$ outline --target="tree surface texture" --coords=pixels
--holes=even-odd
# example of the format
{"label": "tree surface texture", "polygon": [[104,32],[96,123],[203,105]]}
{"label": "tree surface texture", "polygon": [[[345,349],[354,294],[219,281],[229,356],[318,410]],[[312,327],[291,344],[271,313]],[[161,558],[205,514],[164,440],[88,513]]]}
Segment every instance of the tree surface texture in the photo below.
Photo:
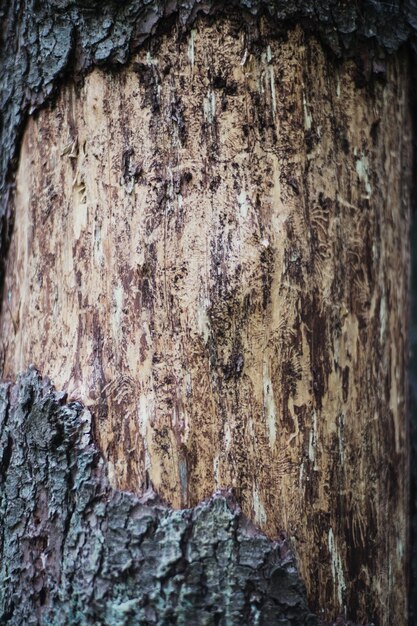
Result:
{"label": "tree surface texture", "polygon": [[[4,293],[0,311],[2,370],[10,381],[33,361],[42,373],[55,366],[59,388],[74,376],[74,397],[93,399],[90,412],[80,402],[69,402],[32,368],[14,384],[2,383],[0,397],[0,624],[73,624],[318,625],[308,607],[305,590],[286,539],[271,540],[252,525],[250,518],[273,539],[287,527],[314,611],[334,617],[338,611],[383,625],[406,623],[407,485],[406,364],[409,191],[411,174],[410,67],[406,48],[416,49],[417,2],[322,2],[176,0],[126,2],[3,0],[0,5],[0,279]],[[225,490],[197,505],[220,484],[238,488],[237,499]],[[176,511],[150,490],[139,495],[150,481]]]}
{"label": "tree surface texture", "polygon": [[107,479],[105,463],[92,440],[90,413],[78,403],[66,404],[64,395],[56,392],[31,369],[13,385],[3,384],[0,389],[0,623],[14,625],[99,625],[113,626],[144,625],[213,625],[314,626],[318,621],[308,610],[304,590],[285,540],[272,543],[245,518],[230,493],[219,494],[193,509],[175,511],[167,507],[150,491],[142,498],[112,489]]}
{"label": "tree surface texture", "polygon": [[381,2],[372,0],[349,2],[327,1],[318,3],[311,0],[303,2],[280,0],[233,0],[227,3],[213,0],[129,0],[121,2],[86,0],[48,0],[44,2],[33,0],[2,0],[0,7],[2,26],[0,45],[0,144],[2,148],[0,158],[0,195],[1,243],[6,247],[11,228],[7,224],[7,201],[18,141],[28,114],[36,110],[56,91],[59,80],[67,74],[79,75],[95,65],[118,65],[126,63],[132,53],[151,35],[177,14],[185,29],[189,27],[199,13],[214,14],[237,8],[242,12],[242,19],[249,19],[264,14],[284,28],[298,22],[317,35],[339,56],[354,55],[364,48],[366,63],[378,71],[378,59],[384,51],[393,52],[409,40],[415,48],[417,25],[417,4],[416,0]]}

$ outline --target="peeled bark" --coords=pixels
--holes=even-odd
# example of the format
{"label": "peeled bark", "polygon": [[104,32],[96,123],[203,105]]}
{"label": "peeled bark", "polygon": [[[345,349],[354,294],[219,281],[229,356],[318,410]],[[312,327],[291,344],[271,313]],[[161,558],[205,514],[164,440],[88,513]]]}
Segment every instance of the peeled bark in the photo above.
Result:
{"label": "peeled bark", "polygon": [[[21,144],[14,197],[8,209],[16,218],[7,261],[2,312],[3,376],[13,378],[31,362],[74,400],[85,402],[94,416],[94,436],[106,459],[110,482],[105,497],[140,502],[133,496],[117,495],[116,488],[141,493],[151,484],[172,507],[193,507],[220,488],[233,488],[243,512],[273,539],[286,530],[313,609],[329,620],[341,613],[361,622],[405,625],[407,612],[408,478],[405,354],[407,322],[409,195],[411,168],[410,80],[407,55],[403,52],[370,63],[378,76],[369,77],[358,61],[334,62],[320,43],[299,28],[281,31],[271,22],[231,17],[198,20],[186,34],[178,24],[149,41],[117,74],[94,69],[81,85],[65,84],[51,108],[44,109],[28,123]],[[192,519],[212,504],[188,513],[163,512],[170,520],[185,519],[184,534],[191,532]],[[92,52],[85,43],[83,60],[88,67]],[[262,587],[267,605],[275,591]],[[279,612],[259,623],[275,623]],[[262,539],[268,555],[271,545]]]}

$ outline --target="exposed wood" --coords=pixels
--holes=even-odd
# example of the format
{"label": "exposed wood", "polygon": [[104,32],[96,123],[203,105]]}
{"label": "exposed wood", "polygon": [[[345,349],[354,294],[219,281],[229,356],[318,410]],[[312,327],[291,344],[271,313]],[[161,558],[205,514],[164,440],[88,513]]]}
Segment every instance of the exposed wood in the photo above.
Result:
{"label": "exposed wood", "polygon": [[244,512],[273,538],[284,528],[290,535],[313,606],[329,619],[346,610],[353,619],[381,624],[406,624],[407,472],[406,379],[404,357],[407,332],[408,244],[411,130],[406,57],[400,54],[386,63],[383,81],[362,85],[355,63],[333,66],[319,44],[296,28],[285,38],[274,38],[268,27],[242,29],[239,20],[219,19],[211,25],[203,20],[181,41],[172,32],[151,41],[124,71],[114,74],[94,70],[79,90],[71,84],[62,89],[55,106],[29,122],[22,142],[14,203],[16,225],[8,259],[2,318],[4,376],[11,377],[32,363],[72,397],[86,402],[95,416],[96,437],[108,462],[112,486],[140,493],[149,483],[174,507],[193,506],[220,487],[234,487]]}

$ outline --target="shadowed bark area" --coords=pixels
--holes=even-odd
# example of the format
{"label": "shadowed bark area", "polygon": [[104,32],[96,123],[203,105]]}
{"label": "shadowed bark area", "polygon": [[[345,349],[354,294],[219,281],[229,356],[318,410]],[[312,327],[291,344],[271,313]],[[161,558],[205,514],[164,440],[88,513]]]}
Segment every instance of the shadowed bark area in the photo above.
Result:
{"label": "shadowed bark area", "polygon": [[0,551],[0,624],[50,624],[105,624],[109,626],[127,626],[131,624],[238,625],[245,624],[302,626],[317,624],[317,619],[308,611],[304,588],[285,540],[273,543],[248,522],[229,493],[219,493],[193,509],[174,511],[163,505],[151,491],[142,498],[112,489],[107,480],[105,464],[91,438],[91,415],[80,403],[65,404],[65,395],[55,392],[47,380],[42,380],[34,370],[30,370],[13,385],[3,384],[0,389],[0,516],[2,520]]}

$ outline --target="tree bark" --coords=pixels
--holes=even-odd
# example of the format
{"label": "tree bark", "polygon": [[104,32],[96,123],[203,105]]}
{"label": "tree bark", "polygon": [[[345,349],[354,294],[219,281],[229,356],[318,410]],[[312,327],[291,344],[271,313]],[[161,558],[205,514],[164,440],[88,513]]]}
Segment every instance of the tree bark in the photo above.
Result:
{"label": "tree bark", "polygon": [[315,626],[317,619],[308,611],[304,588],[297,574],[286,540],[272,543],[245,519],[231,494],[219,494],[192,510],[176,511],[166,507],[150,490],[142,498],[115,490],[109,485],[103,460],[92,442],[90,413],[78,403],[64,404],[64,394],[58,394],[32,370],[20,378],[15,387],[3,384],[0,390],[0,412],[3,477],[0,494],[0,512],[2,517],[0,618],[2,624],[97,625],[119,626],[160,624],[201,625],[279,624]]}
{"label": "tree bark", "polygon": [[[19,609],[17,599],[24,591],[26,577],[6,571],[5,615],[16,623],[57,623],[73,601],[72,623],[185,623],[307,623],[310,619],[297,575],[291,577],[280,546],[243,529],[246,516],[273,539],[287,532],[312,609],[328,621],[340,614],[364,623],[405,625],[407,618],[408,480],[406,343],[408,314],[408,244],[411,149],[410,72],[405,50],[388,57],[380,46],[395,48],[414,31],[397,20],[388,35],[373,16],[378,47],[354,60],[336,59],[329,50],[360,49],[365,25],[337,38],[320,14],[307,22],[308,8],[284,15],[302,20],[304,29],[241,13],[195,19],[194,2],[183,15],[150,40],[117,73],[95,69],[81,82],[66,81],[53,103],[28,121],[20,143],[14,195],[3,215],[16,217],[5,266],[1,317],[3,377],[13,379],[31,363],[75,401],[85,403],[94,416],[94,435],[108,468],[82,478],[74,496],[69,495],[86,453],[65,433],[75,421],[81,433],[80,408],[58,408],[58,399],[30,373],[4,402],[8,425],[4,432],[4,529],[3,557],[34,564],[27,578],[34,591]],[[161,16],[160,4],[151,3],[139,20],[129,3],[115,17],[108,6],[106,37],[100,37],[104,12],[91,11],[65,22],[62,11],[52,32],[62,48],[48,84],[48,64],[40,80],[39,103],[52,89],[72,54],[76,75],[99,61],[127,62],[131,45],[143,42]],[[145,578],[135,532],[144,533],[155,553],[180,524],[165,570],[155,566]],[[203,580],[234,569],[233,587],[241,590],[229,608],[227,592],[203,592]],[[207,515],[211,561],[188,557],[203,538],[194,534]],[[10,174],[10,159],[22,121],[17,116],[2,137],[7,148],[2,171]],[[137,496],[151,485],[173,509],[188,507],[184,513],[142,502]],[[253,539],[253,574],[241,571],[240,545]],[[31,466],[34,488],[14,504],[9,496],[19,483],[28,484]],[[217,489],[233,489],[244,515],[225,495],[198,505]],[[66,459],[60,488],[49,474],[50,454],[56,467]],[[224,532],[228,562],[212,556]],[[149,587],[170,589],[165,601],[146,596]],[[138,515],[150,520],[145,530],[126,532]],[[95,598],[91,612],[82,613],[90,583]],[[96,18],[96,39],[78,18]],[[34,423],[35,435],[21,441],[19,432]],[[77,588],[69,586],[76,569],[84,573]],[[48,434],[45,446],[35,440],[38,427]],[[82,499],[84,481],[92,488],[88,503]],[[26,515],[22,540],[17,510]],[[113,567],[119,542],[127,549]],[[100,514],[111,534],[95,523]],[[276,595],[289,589],[295,601]],[[31,606],[37,607],[32,622],[27,621]],[[128,582],[115,583],[126,569]],[[46,40],[39,36],[41,61]],[[305,33],[314,27],[321,40]],[[108,542],[110,556],[99,546]],[[347,12],[338,19],[347,25]]]}

